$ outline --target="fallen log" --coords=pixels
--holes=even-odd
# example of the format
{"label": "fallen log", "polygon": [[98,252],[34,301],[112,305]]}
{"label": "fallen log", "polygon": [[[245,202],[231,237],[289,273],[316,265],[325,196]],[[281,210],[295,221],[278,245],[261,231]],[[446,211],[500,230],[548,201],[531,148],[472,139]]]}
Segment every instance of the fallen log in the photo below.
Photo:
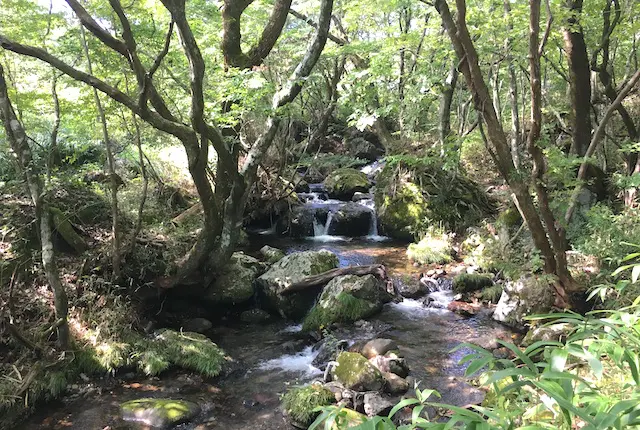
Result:
{"label": "fallen log", "polygon": [[334,278],[339,276],[350,275],[355,275],[362,276],[371,274],[383,281],[387,281],[388,277],[386,272],[386,268],[383,265],[377,264],[376,265],[352,266],[334,269],[316,275],[310,276],[292,284],[283,289],[280,293],[282,295],[287,295],[309,288],[326,284]]}
{"label": "fallen log", "polygon": [[202,210],[202,206],[200,202],[198,202],[175,217],[171,221],[172,225],[178,226],[184,222],[188,218],[193,215],[199,214]]}

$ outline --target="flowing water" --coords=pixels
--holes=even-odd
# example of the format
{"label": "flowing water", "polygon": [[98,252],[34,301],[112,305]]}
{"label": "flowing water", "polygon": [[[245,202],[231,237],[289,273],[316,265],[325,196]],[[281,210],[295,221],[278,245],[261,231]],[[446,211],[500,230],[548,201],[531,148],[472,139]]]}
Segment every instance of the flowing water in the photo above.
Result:
{"label": "flowing water", "polygon": [[[57,402],[44,407],[20,428],[27,429],[127,429],[140,427],[119,421],[119,403],[143,397],[172,397],[195,401],[201,405],[202,413],[192,422],[178,427],[185,429],[223,428],[227,430],[254,429],[275,430],[291,428],[280,411],[280,396],[292,385],[307,383],[323,373],[312,364],[316,354],[311,339],[300,332],[301,326],[282,320],[267,324],[249,325],[231,321],[214,327],[209,334],[236,362],[235,368],[223,376],[208,380],[188,373],[174,372],[164,374],[159,378],[141,378],[132,374],[115,378],[107,377],[95,384],[72,388],[72,394]],[[495,344],[495,339],[507,337],[511,334],[491,320],[487,311],[469,319],[445,310],[447,303],[452,300],[452,293],[446,283],[431,286],[431,307],[425,307],[422,302],[410,299],[385,305],[383,311],[365,324],[357,324],[341,330],[337,335],[351,342],[382,336],[396,340],[411,370],[411,375],[424,388],[434,388],[442,394],[442,401],[462,406],[479,401],[483,395],[463,381],[464,367],[458,362],[469,350],[462,349],[452,352],[453,348],[462,342],[471,342],[484,346]],[[313,249],[327,249],[338,255],[340,267],[352,265],[384,264],[396,283],[418,282],[418,271],[405,258],[406,245],[394,243],[379,235],[374,200],[365,198],[357,202],[371,212],[371,220],[368,236],[358,238],[334,236],[330,234],[335,213],[347,203],[329,199],[320,184],[314,184],[309,193],[299,193],[309,207],[328,211],[324,222],[314,217],[313,236],[299,240],[283,239],[273,235],[272,229],[252,237],[251,253],[266,244],[281,248],[287,253]],[[367,173],[372,174],[381,166],[373,164]]]}

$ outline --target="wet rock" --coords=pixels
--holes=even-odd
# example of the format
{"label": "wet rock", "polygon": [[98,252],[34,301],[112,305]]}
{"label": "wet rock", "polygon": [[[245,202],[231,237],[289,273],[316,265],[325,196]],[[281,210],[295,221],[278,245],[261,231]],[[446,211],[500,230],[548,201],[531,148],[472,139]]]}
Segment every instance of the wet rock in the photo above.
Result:
{"label": "wet rock", "polygon": [[381,372],[374,366],[361,354],[348,352],[342,352],[337,359],[337,364],[332,370],[333,379],[343,384],[345,388],[358,391],[379,391],[383,386],[384,381]]}
{"label": "wet rock", "polygon": [[354,202],[358,202],[362,200],[370,200],[374,199],[373,194],[369,193],[355,192],[352,198],[353,203]]}
{"label": "wet rock", "polygon": [[420,281],[410,280],[412,281],[408,283],[402,282],[399,287],[398,291],[401,296],[407,298],[416,299],[422,297],[429,292],[427,284]]}
{"label": "wet rock", "polygon": [[368,417],[372,417],[378,415],[387,415],[396,404],[395,400],[384,395],[376,392],[370,393],[364,393],[364,410]]}
{"label": "wet rock", "polygon": [[285,253],[281,250],[277,248],[268,245],[264,245],[260,250],[261,255],[265,258],[266,262],[270,264],[273,264],[285,257]]}
{"label": "wet rock", "polygon": [[477,314],[481,310],[481,306],[477,304],[474,304],[461,301],[451,301],[447,306],[448,310],[461,315],[466,316],[473,316]]}
{"label": "wet rock", "polygon": [[223,269],[212,285],[208,288],[205,299],[219,305],[229,306],[244,303],[251,299],[254,294],[254,280],[267,269],[264,264],[255,258],[247,255],[241,252],[237,252],[232,255],[230,262]]}
{"label": "wet rock", "polygon": [[289,354],[294,353],[299,351],[304,347],[306,343],[304,339],[300,339],[298,340],[293,340],[282,343],[281,347],[284,352]]}
{"label": "wet rock", "polygon": [[242,312],[240,315],[240,321],[251,324],[259,324],[267,322],[273,319],[272,315],[265,311],[261,309],[253,309]]}
{"label": "wet rock", "polygon": [[399,376],[393,373],[387,372],[383,372],[382,374],[385,381],[384,391],[390,394],[402,394],[406,392],[410,387],[409,383],[406,379]]}
{"label": "wet rock", "polygon": [[409,373],[409,369],[404,358],[397,356],[395,353],[391,352],[384,356],[375,356],[368,360],[370,363],[379,370],[384,373],[392,373],[397,375],[403,378],[407,377]]}
{"label": "wet rock", "polygon": [[372,275],[359,276],[351,275],[334,277],[325,287],[317,303],[305,318],[303,325],[303,330],[314,330],[324,326],[326,327],[334,323],[351,323],[370,316],[380,311],[385,303],[389,302],[394,298],[386,290],[384,283]]}
{"label": "wet rock", "polygon": [[273,265],[269,270],[258,278],[256,282],[264,299],[266,306],[286,318],[299,319],[303,317],[312,306],[318,294],[318,288],[310,288],[284,296],[279,293],[292,284],[312,275],[316,275],[338,267],[338,257],[327,249],[318,251],[307,251],[295,253],[286,256]]}
{"label": "wet rock", "polygon": [[161,428],[165,428],[189,421],[195,416],[200,413],[200,408],[198,404],[192,402],[181,400],[157,398],[144,398],[127,402],[120,405],[122,417],[124,421],[132,421],[141,423],[152,427]]}
{"label": "wet rock", "polygon": [[335,170],[327,176],[324,182],[325,187],[330,197],[333,198],[346,201],[351,200],[355,192],[367,192],[371,186],[371,183],[365,174],[356,169],[348,168],[341,168]]}
{"label": "wet rock", "polygon": [[350,202],[333,212],[333,218],[329,227],[328,234],[351,237],[365,236],[369,233],[373,215],[372,210],[365,206],[357,203]]}
{"label": "wet rock", "polygon": [[390,339],[382,338],[378,338],[370,341],[366,343],[362,349],[361,353],[368,359],[381,355],[385,355],[387,352],[398,349],[398,346],[396,342]]}
{"label": "wet rock", "polygon": [[210,321],[204,318],[193,318],[185,321],[182,327],[184,331],[200,333],[204,333],[211,329],[213,325]]}
{"label": "wet rock", "polygon": [[351,137],[346,140],[345,145],[348,153],[354,157],[370,161],[374,161],[384,154],[384,149],[375,135],[373,135],[368,138],[360,136]]}
{"label": "wet rock", "polygon": [[314,351],[317,351],[317,355],[312,362],[312,365],[324,371],[328,362],[336,360],[337,356],[348,348],[349,344],[347,340],[340,340],[333,337],[327,337],[313,347]]}
{"label": "wet rock", "polygon": [[514,328],[521,329],[525,327],[525,322],[524,317],[533,314],[543,314],[550,311],[555,301],[555,293],[553,287],[544,278],[530,277],[523,277],[516,281],[507,282],[504,287],[504,290],[493,314],[494,319]]}

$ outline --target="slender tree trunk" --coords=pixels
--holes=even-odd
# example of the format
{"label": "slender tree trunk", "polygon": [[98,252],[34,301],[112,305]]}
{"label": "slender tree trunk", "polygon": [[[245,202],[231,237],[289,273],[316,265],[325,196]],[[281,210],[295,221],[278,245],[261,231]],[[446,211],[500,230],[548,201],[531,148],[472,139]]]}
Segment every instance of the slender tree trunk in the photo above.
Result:
{"label": "slender tree trunk", "polygon": [[50,136],[50,144],[48,154],[48,162],[47,168],[50,174],[50,170],[60,164],[60,154],[58,146],[58,135],[61,122],[61,113],[59,100],[57,90],[57,76],[55,70],[52,69],[52,75],[51,92],[54,110],[54,121]]}
{"label": "slender tree trunk", "polygon": [[[517,79],[514,62],[512,54],[512,44],[510,34],[505,40],[505,51],[509,81],[509,99],[511,111],[511,132],[510,145],[513,162],[516,168],[520,168],[520,135],[521,137],[518,98],[518,88]],[[505,17],[508,21],[507,30],[509,35],[514,28],[510,19],[511,8],[509,0],[505,0],[504,5]]]}
{"label": "slender tree trunk", "polygon": [[336,58],[334,62],[333,72],[327,86],[328,104],[322,113],[317,127],[314,131],[309,139],[309,146],[313,148],[315,147],[315,143],[324,138],[326,134],[330,120],[337,105],[338,95],[337,87],[344,73],[345,69],[346,57]]}
{"label": "slender tree trunk", "polygon": [[[120,237],[118,206],[118,178],[116,174],[112,143],[109,137],[106,116],[99,96],[97,90],[93,87],[93,94],[97,110],[99,114],[101,125],[103,139],[106,150],[108,172],[110,177],[111,199],[112,223],[112,253],[113,279],[117,281],[121,279],[121,260]],[[80,26],[82,44],[87,62],[87,67],[89,74],[93,75],[92,64],[89,53],[83,25]]]}
{"label": "slender tree trunk", "polygon": [[142,147],[142,142],[140,130],[136,115],[132,114],[132,121],[134,126],[135,140],[138,151],[139,161],[143,183],[142,193],[139,204],[136,224],[130,240],[130,251],[132,251],[135,245],[136,240],[142,228],[143,214],[148,192],[148,175]]}
{"label": "slender tree trunk", "polygon": [[[531,233],[536,248],[541,252],[544,263],[544,272],[557,276],[561,285],[555,290],[558,294],[559,304],[564,304],[564,292],[562,288],[572,288],[574,284],[565,267],[557,267],[567,260],[561,259],[557,260],[554,251],[555,247],[550,243],[549,230],[555,228],[554,224],[545,226],[540,216],[529,191],[529,183],[521,172],[517,172],[514,166],[509,145],[492,103],[490,94],[478,62],[478,55],[468,31],[466,23],[466,5],[464,0],[456,0],[457,8],[457,22],[454,22],[446,0],[436,0],[435,5],[442,18],[443,22],[457,55],[461,62],[461,70],[472,94],[475,107],[477,111],[486,124],[487,139],[491,145],[498,169],[512,190]],[[535,5],[535,0],[531,0],[533,9]],[[537,6],[539,19],[539,0]],[[537,30],[533,27],[531,33]],[[537,49],[537,44],[531,49]]]}
{"label": "slender tree trunk", "polygon": [[566,5],[570,13],[566,26],[563,31],[565,48],[569,69],[572,118],[572,128],[573,140],[571,150],[574,155],[584,156],[591,139],[591,76],[586,43],[580,22],[583,0],[566,0]]}
{"label": "slender tree trunk", "polygon": [[21,170],[25,177],[29,194],[33,202],[39,227],[43,268],[48,281],[54,295],[54,305],[56,320],[62,322],[57,327],[58,342],[62,348],[67,348],[69,344],[69,329],[67,321],[68,307],[67,295],[59,276],[54,253],[52,238],[51,218],[44,193],[43,181],[34,162],[25,131],[21,123],[18,119],[9,98],[3,67],[0,64],[0,116],[3,122],[6,137],[16,157]]}
{"label": "slender tree trunk", "polygon": [[444,152],[444,146],[451,132],[451,110],[453,98],[459,74],[457,66],[458,61],[455,59],[453,64],[449,71],[447,76],[442,86],[442,93],[440,98],[439,115],[440,119],[439,124],[439,135],[440,143]]}

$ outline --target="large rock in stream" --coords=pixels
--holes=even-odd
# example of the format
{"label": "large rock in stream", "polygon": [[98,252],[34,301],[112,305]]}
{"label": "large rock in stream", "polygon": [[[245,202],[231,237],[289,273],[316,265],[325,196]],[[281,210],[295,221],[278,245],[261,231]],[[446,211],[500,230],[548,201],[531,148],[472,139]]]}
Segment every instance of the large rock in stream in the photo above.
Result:
{"label": "large rock in stream", "polygon": [[306,317],[303,324],[303,330],[313,330],[336,323],[351,323],[370,316],[380,311],[385,303],[389,302],[394,298],[387,291],[383,282],[373,275],[358,276],[354,275],[346,275],[333,278],[325,287],[318,301]]}
{"label": "large rock in stream", "polygon": [[273,264],[269,270],[257,279],[257,284],[265,304],[268,309],[279,314],[285,318],[300,319],[304,317],[309,309],[313,306],[319,292],[319,288],[310,288],[287,295],[279,294],[287,287],[310,276],[319,274],[338,267],[339,260],[335,253],[325,250],[307,251],[290,254]]}
{"label": "large rock in stream", "polygon": [[189,421],[195,416],[200,413],[200,407],[195,403],[182,400],[157,398],[144,398],[126,402],[120,405],[123,420],[137,422],[156,428],[168,428],[175,425]]}
{"label": "large rock in stream", "polygon": [[241,252],[237,252],[232,255],[230,262],[223,269],[221,273],[207,290],[204,299],[213,303],[225,306],[241,304],[246,302],[252,298],[254,294],[254,282],[258,276],[265,271],[266,265],[255,258],[247,255]]}
{"label": "large rock in stream", "polygon": [[550,311],[555,301],[555,293],[552,285],[543,278],[531,277],[523,277],[516,281],[511,281],[506,283],[502,294],[493,315],[493,319],[515,328],[520,329],[524,328],[525,324],[524,318],[528,315],[546,313]]}
{"label": "large rock in stream", "polygon": [[347,201],[351,200],[353,196],[356,192],[367,192],[371,186],[371,183],[365,173],[352,168],[341,168],[335,170],[325,178],[324,184],[327,192],[331,198]]}
{"label": "large rock in stream", "polygon": [[384,382],[382,373],[362,355],[358,353],[348,352],[342,352],[337,358],[337,363],[332,369],[332,375],[333,379],[339,382],[347,389],[358,391],[378,391],[382,389]]}

